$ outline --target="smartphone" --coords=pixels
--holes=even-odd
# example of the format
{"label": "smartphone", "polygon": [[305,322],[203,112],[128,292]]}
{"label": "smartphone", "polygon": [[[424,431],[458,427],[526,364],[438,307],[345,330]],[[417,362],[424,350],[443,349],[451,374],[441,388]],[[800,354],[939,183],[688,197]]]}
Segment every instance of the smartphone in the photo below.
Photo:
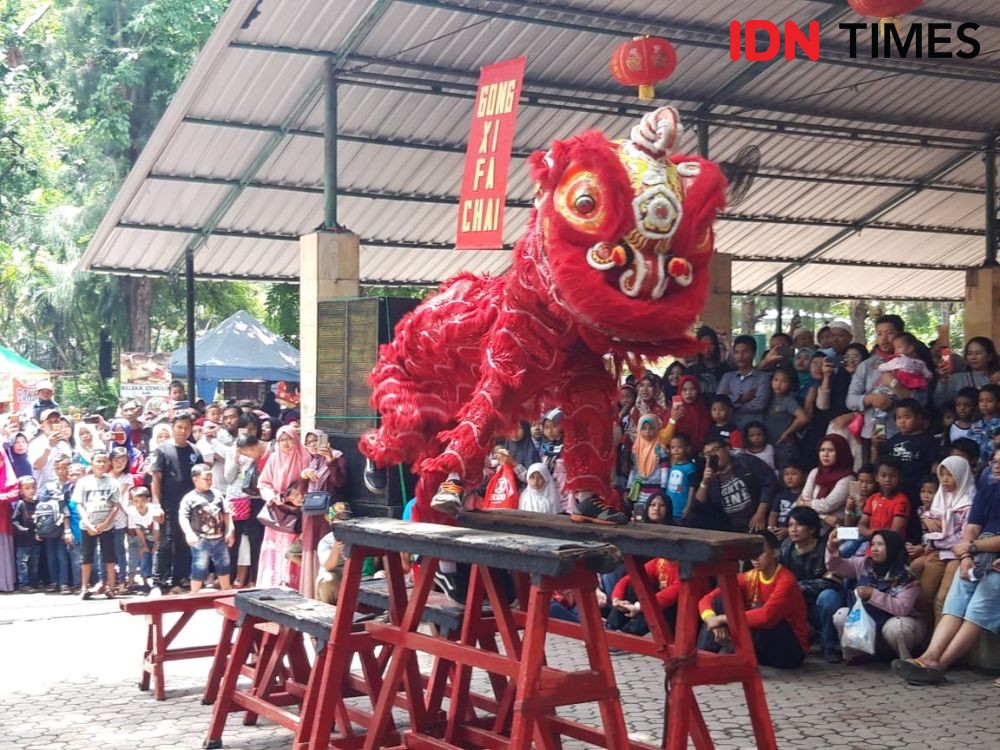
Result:
{"label": "smartphone", "polygon": [[173,407],[176,410],[184,410],[190,408],[190,400],[182,400],[174,402]]}
{"label": "smartphone", "polygon": [[887,434],[886,427],[885,423],[881,421],[876,421],[873,426],[872,434],[872,438],[885,439]]}
{"label": "smartphone", "polygon": [[247,428],[238,428],[238,438],[242,438],[246,437],[249,433]]}
{"label": "smartphone", "polygon": [[708,467],[714,472],[718,471],[719,467],[719,458],[717,454],[711,454],[708,458]]}
{"label": "smartphone", "polygon": [[84,417],[83,422],[89,424],[98,424],[102,421],[100,415],[89,415]]}
{"label": "smartphone", "polygon": [[317,447],[321,449],[328,447],[329,443],[329,439],[327,434],[325,432],[321,432],[317,437]]}
{"label": "smartphone", "polygon": [[849,497],[859,497],[861,492],[860,485],[860,481],[849,481]]}
{"label": "smartphone", "polygon": [[827,356],[825,359],[825,363],[835,368],[840,368],[840,362],[838,358],[831,356]]}
{"label": "smartphone", "polygon": [[682,396],[678,394],[672,397],[672,402],[673,406],[678,407],[683,405],[683,400]]}
{"label": "smartphone", "polygon": [[858,527],[839,526],[837,529],[837,541],[855,541],[860,538]]}
{"label": "smartphone", "polygon": [[794,359],[795,353],[793,347],[785,345],[786,346],[779,346],[777,350],[778,355],[784,358],[789,360]]}

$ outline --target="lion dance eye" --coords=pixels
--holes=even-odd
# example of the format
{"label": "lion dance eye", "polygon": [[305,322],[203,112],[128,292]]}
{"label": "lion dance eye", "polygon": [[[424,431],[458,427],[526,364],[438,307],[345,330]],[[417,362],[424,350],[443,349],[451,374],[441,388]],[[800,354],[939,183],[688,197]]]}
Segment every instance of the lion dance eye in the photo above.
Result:
{"label": "lion dance eye", "polygon": [[589,233],[598,233],[606,219],[607,212],[605,190],[594,173],[581,170],[568,172],[554,191],[554,205],[560,215],[569,225],[578,230]]}
{"label": "lion dance eye", "polygon": [[594,199],[591,195],[585,193],[577,196],[574,200],[574,206],[578,213],[585,215],[588,215],[596,209],[596,203]]}

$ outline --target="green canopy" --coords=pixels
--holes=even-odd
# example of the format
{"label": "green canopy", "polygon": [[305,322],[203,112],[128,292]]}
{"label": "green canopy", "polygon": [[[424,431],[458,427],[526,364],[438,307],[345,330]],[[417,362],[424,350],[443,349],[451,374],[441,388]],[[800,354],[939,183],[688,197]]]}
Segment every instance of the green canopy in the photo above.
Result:
{"label": "green canopy", "polygon": [[0,372],[15,374],[25,374],[42,376],[48,371],[32,363],[11,350],[0,345]]}

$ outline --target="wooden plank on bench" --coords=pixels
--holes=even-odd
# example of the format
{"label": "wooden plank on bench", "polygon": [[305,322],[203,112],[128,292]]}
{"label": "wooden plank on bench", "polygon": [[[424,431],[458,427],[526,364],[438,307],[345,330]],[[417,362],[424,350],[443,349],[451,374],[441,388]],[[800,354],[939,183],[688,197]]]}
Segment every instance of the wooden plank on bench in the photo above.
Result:
{"label": "wooden plank on bench", "polygon": [[574,522],[566,515],[553,515],[513,510],[496,510],[492,511],[465,511],[459,514],[458,521],[463,528],[507,534],[523,534],[570,541],[596,541],[614,545],[622,554],[649,557],[665,557],[679,562],[700,563],[749,559],[759,554],[763,545],[762,538],[758,535],[713,531],[684,527],[653,524],[633,523],[618,525],[605,525]]}
{"label": "wooden plank on bench", "polygon": [[[336,607],[316,600],[307,598],[293,590],[278,588],[237,593],[234,603],[241,613],[310,635],[324,642],[329,639]],[[354,623],[359,623],[374,619],[375,615],[369,614],[355,614]]]}
{"label": "wooden plank on bench", "polygon": [[134,615],[168,614],[190,612],[213,609],[215,599],[233,596],[237,590],[205,590],[194,593],[189,593],[131,600],[119,600],[121,611]]}
{"label": "wooden plank on bench", "polygon": [[[422,621],[437,626],[441,632],[445,634],[460,631],[464,615],[464,606],[453,601],[440,592],[432,591],[429,596],[423,612]],[[384,578],[362,579],[358,592],[358,602],[366,606],[387,612],[389,604],[389,593],[388,580]]]}
{"label": "wooden plank on bench", "polygon": [[562,539],[485,531],[435,524],[407,522],[389,518],[360,518],[336,523],[332,528],[336,539],[344,543],[347,556],[354,545],[372,549],[417,554],[447,559],[455,562],[483,564],[493,567],[543,576],[560,576],[568,574],[581,562],[589,569],[598,572],[608,572],[621,563],[619,552],[610,544],[591,540],[569,541]]}

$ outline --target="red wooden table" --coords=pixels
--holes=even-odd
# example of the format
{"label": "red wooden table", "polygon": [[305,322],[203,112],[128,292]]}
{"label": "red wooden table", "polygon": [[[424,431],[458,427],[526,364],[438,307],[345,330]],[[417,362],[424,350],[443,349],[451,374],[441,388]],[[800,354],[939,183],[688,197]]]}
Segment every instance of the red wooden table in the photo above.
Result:
{"label": "red wooden table", "polygon": [[[597,540],[612,544],[619,550],[653,637],[643,638],[621,633],[608,633],[607,640],[614,647],[661,658],[666,671],[663,746],[675,750],[686,749],[689,736],[699,750],[714,747],[694,694],[694,686],[741,682],[758,748],[777,748],[765,695],[737,581],[738,561],[758,555],[763,544],[759,536],[648,524],[609,526],[574,523],[567,517],[516,511],[464,512],[459,519],[461,526],[499,533],[533,534],[563,540]],[[700,621],[697,605],[700,596],[708,590],[708,578],[715,577],[721,590],[734,648],[732,654],[714,654],[697,650],[696,643]],[[655,587],[646,575],[640,560],[663,556],[679,563],[682,580],[677,610],[677,633],[673,633],[655,599]],[[550,620],[549,632],[575,638],[587,638],[586,632],[574,623]],[[516,623],[527,627],[529,621],[525,614],[514,612]]]}

